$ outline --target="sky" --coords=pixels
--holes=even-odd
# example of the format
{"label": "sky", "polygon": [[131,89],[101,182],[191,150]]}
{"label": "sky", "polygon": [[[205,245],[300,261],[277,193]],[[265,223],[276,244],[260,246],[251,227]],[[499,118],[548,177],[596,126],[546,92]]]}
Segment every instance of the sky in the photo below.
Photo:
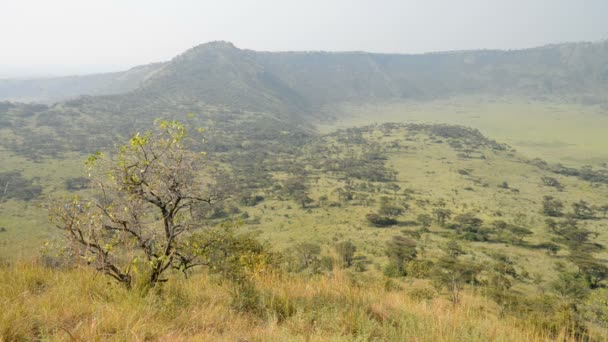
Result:
{"label": "sky", "polygon": [[122,70],[138,65],[167,60],[196,45],[215,40],[230,41],[240,48],[270,51],[303,50],[388,52],[393,53],[417,53],[454,50],[479,49],[517,49],[564,42],[604,40],[608,38],[608,0],[418,0],[233,0],[0,0],[0,78],[68,75]]}

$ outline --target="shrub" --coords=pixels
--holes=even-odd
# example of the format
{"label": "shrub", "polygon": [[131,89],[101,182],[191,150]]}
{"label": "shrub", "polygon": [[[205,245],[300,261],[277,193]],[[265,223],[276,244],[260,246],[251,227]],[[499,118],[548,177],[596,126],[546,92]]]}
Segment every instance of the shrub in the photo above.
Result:
{"label": "shrub", "polygon": [[423,301],[429,301],[435,298],[436,297],[436,293],[433,289],[425,287],[420,287],[422,288],[415,288],[411,290],[407,293],[408,297],[416,301],[422,302]]}
{"label": "shrub", "polygon": [[[416,241],[397,235],[392,237],[392,239],[387,242],[385,251],[391,265],[396,268],[397,275],[402,276],[406,275],[405,265],[418,257],[417,256],[416,245]],[[392,272],[394,271],[390,270],[388,271]]]}
{"label": "shrub", "polygon": [[376,227],[386,227],[395,225],[397,222],[395,219],[377,214],[375,213],[371,213],[366,215],[366,218],[369,223]]}
{"label": "shrub", "polygon": [[248,194],[243,196],[242,196],[240,200],[241,205],[252,207],[264,201],[264,197],[260,195],[256,195]]}
{"label": "shrub", "polygon": [[544,196],[543,198],[543,202],[542,213],[548,216],[553,217],[558,217],[562,216],[563,203],[560,201],[551,196]]}
{"label": "shrub", "polygon": [[433,215],[437,221],[441,226],[444,226],[449,219],[451,218],[452,214],[451,210],[443,208],[437,208],[433,210]]}
{"label": "shrub", "polygon": [[389,278],[384,282],[384,287],[385,291],[398,291],[402,290],[402,288],[399,284],[399,283],[394,280]]}
{"label": "shrub", "polygon": [[387,197],[382,197],[380,207],[378,213],[380,215],[388,217],[394,217],[402,215],[405,211],[405,209],[403,206],[399,206],[392,203],[391,202]]}
{"label": "shrub", "polygon": [[20,200],[29,201],[39,196],[42,192],[42,188],[40,185],[34,184],[34,180],[24,178],[21,172],[5,172],[0,174],[0,202],[12,198]]}
{"label": "shrub", "polygon": [[428,229],[431,225],[432,221],[432,217],[430,215],[426,214],[421,214],[417,216],[417,220],[418,222],[423,228]]}
{"label": "shrub", "polygon": [[402,276],[402,274],[400,270],[398,265],[392,262],[389,262],[383,269],[383,274],[388,277],[397,277]]}
{"label": "shrub", "polygon": [[356,250],[356,246],[350,241],[345,241],[339,243],[335,245],[335,249],[340,259],[342,266],[346,268],[352,266]]}
{"label": "shrub", "polygon": [[541,177],[541,182],[542,180],[543,185],[550,187],[554,187],[560,190],[564,189],[563,188],[562,184],[555,178],[546,176],[542,176],[544,177]]}
{"label": "shrub", "polygon": [[294,264],[292,270],[296,271],[300,271],[308,269],[313,273],[317,273],[319,269],[320,265],[320,261],[319,256],[321,252],[321,247],[317,244],[306,242],[302,242],[304,243],[299,243],[293,246],[292,252],[295,257]]}
{"label": "shrub", "polygon": [[591,219],[594,217],[594,210],[586,201],[582,200],[579,201],[572,204],[572,205],[575,217],[582,220]]}
{"label": "shrub", "polygon": [[65,184],[66,190],[71,191],[76,191],[88,188],[90,183],[90,179],[85,177],[73,177],[75,178],[70,178],[66,179]]}
{"label": "shrub", "polygon": [[354,258],[354,260],[353,267],[356,272],[366,272],[368,265],[372,263],[371,262],[367,257],[363,255],[360,255]]}
{"label": "shrub", "polygon": [[415,259],[417,260],[412,260],[406,263],[405,268],[405,272],[407,276],[418,278],[426,278],[429,276],[433,266],[433,262],[429,260],[419,260]]}

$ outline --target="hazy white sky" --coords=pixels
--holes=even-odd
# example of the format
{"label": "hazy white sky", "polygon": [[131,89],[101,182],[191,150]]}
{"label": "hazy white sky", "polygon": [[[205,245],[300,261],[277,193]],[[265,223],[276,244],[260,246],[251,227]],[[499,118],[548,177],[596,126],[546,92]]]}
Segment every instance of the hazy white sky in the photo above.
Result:
{"label": "hazy white sky", "polygon": [[569,41],[592,41],[608,38],[608,0],[602,0],[379,0],[214,0],[0,0],[0,77],[17,77],[39,75],[55,75],[120,70],[136,65],[167,60],[193,46],[213,40],[227,40],[242,48],[261,50],[360,50],[378,52],[416,53],[433,51],[490,48],[512,49]]}

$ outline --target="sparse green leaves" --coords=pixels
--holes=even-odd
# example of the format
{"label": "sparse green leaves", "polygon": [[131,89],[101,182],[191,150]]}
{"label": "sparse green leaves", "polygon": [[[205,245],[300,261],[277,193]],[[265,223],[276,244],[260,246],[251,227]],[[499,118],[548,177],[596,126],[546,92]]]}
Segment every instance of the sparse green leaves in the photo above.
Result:
{"label": "sparse green leaves", "polygon": [[86,163],[85,161],[85,165],[90,166],[94,166],[95,162],[102,157],[102,153],[98,151],[88,157]]}
{"label": "sparse green leaves", "polygon": [[[51,216],[59,229],[63,230],[70,241],[79,247],[82,256],[98,270],[114,278],[130,288],[134,275],[138,283],[144,286],[152,286],[165,280],[162,276],[169,268],[187,268],[198,263],[193,261],[196,256],[183,249],[182,239],[200,223],[192,219],[190,209],[197,203],[211,203],[211,199],[203,194],[204,188],[196,178],[197,162],[200,156],[188,150],[182,143],[187,134],[184,125],[177,121],[156,120],[156,131],[133,135],[126,144],[119,148],[117,157],[113,160],[102,159],[100,152],[93,155],[86,161],[90,171],[96,171],[98,190],[96,201],[85,202],[76,197],[69,201],[59,201],[51,207]],[[138,259],[143,256],[142,262],[136,263],[141,272],[133,273],[134,258]]]}
{"label": "sparse green leaves", "polygon": [[136,133],[129,141],[129,143],[132,148],[139,148],[143,147],[148,143],[150,136],[147,134],[143,136],[139,134],[141,133]]}

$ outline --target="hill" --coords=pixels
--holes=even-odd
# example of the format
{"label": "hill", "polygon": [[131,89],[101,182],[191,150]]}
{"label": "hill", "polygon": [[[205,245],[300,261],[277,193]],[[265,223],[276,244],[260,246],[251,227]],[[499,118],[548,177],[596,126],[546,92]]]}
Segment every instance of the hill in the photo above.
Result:
{"label": "hill", "polygon": [[324,53],[320,52],[262,53],[257,54],[261,63],[313,104],[352,101],[363,102],[372,100],[401,99],[426,99],[468,94],[521,95],[544,96],[587,95],[599,102],[607,89],[608,75],[602,60],[608,53],[608,42],[554,45],[522,50],[506,51],[488,50],[435,53],[412,55],[357,53]]}
{"label": "hill", "polygon": [[149,92],[187,93],[207,102],[267,109],[302,109],[315,110],[326,103],[396,99],[425,99],[467,94],[479,94],[545,96],[570,96],[589,103],[603,102],[608,88],[608,72],[604,62],[608,56],[608,41],[592,43],[573,43],[510,51],[490,50],[445,52],[410,55],[348,52],[260,52],[239,49],[227,42],[212,42],[195,47],[168,62],[139,67],[120,73],[41,80],[0,82],[0,100],[13,100],[54,101],[78,95],[99,95],[125,92],[140,88]]}
{"label": "hill", "polygon": [[[412,55],[373,54],[367,53],[283,52],[276,53],[242,50],[226,42],[213,42],[194,47],[168,62],[141,67],[122,73],[45,81],[56,82],[58,93],[64,84],[72,84],[65,94],[75,95],[73,91],[97,93],[121,93],[101,96],[83,96],[48,106],[4,104],[0,111],[4,132],[15,139],[4,144],[7,149],[23,149],[33,152],[43,139],[54,146],[55,153],[78,150],[91,152],[144,127],[158,116],[184,118],[186,113],[197,113],[202,126],[211,127],[228,120],[255,127],[270,135],[286,130],[310,135],[312,125],[337,115],[336,105],[348,104],[397,103],[407,101],[427,102],[431,100],[467,96],[504,99],[519,98],[519,102],[536,101],[581,103],[605,108],[605,95],[608,89],[608,73],[602,61],[608,54],[608,42],[565,44],[513,51],[470,51]],[[467,118],[450,120],[458,115],[453,114],[440,120],[467,124]],[[371,119],[382,116],[383,109],[366,115]],[[6,89],[16,89],[6,82]],[[31,139],[18,138],[24,135]]]}

